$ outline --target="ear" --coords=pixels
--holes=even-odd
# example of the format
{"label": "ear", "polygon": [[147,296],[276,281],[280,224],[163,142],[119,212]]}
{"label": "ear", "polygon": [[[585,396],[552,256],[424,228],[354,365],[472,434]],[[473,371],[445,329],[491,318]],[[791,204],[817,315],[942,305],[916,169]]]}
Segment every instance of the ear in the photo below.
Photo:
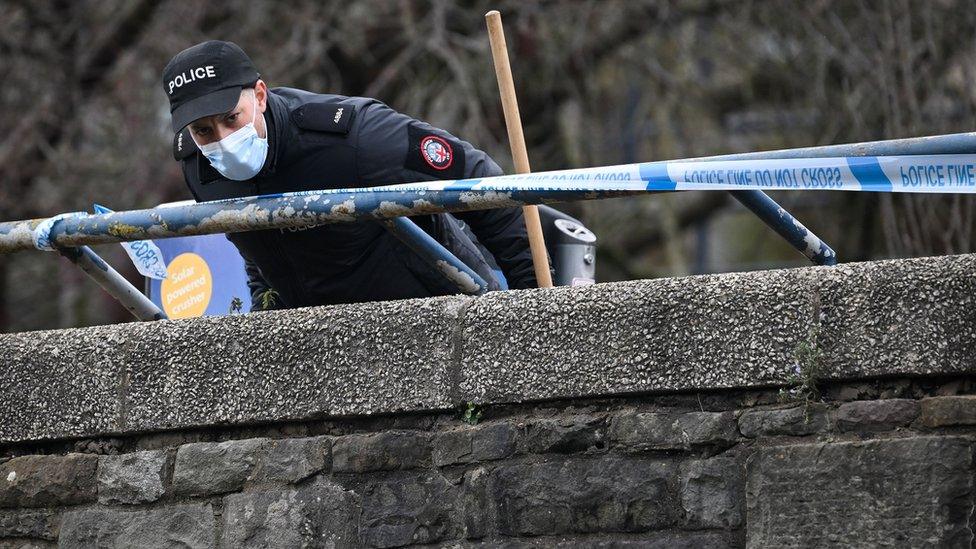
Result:
{"label": "ear", "polygon": [[262,79],[258,79],[254,87],[258,111],[264,113],[266,109],[267,105],[268,89],[266,84]]}

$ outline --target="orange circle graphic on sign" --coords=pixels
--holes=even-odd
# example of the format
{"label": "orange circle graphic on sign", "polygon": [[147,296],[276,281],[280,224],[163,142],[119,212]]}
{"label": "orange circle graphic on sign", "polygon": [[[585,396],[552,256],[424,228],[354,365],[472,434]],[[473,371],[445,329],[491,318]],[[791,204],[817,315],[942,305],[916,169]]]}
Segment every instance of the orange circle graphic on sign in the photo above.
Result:
{"label": "orange circle graphic on sign", "polygon": [[211,272],[205,260],[199,255],[192,253],[183,253],[173,259],[167,267],[167,278],[162,280],[161,287],[161,298],[164,310],[169,317],[174,319],[196,317],[202,316],[211,300],[213,286]]}

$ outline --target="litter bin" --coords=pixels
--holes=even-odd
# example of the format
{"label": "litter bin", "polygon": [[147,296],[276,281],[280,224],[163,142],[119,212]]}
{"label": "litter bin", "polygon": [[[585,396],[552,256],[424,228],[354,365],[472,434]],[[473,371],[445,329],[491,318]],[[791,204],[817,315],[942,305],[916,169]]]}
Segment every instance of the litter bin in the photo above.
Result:
{"label": "litter bin", "polygon": [[551,207],[539,206],[540,215],[546,246],[555,271],[554,286],[577,286],[595,283],[596,235],[576,219]]}

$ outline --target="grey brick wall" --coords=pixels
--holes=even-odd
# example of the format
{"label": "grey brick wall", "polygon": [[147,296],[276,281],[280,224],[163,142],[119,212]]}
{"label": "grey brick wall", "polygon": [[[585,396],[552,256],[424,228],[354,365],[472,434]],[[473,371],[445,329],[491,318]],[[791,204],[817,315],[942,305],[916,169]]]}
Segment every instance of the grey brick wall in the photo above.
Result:
{"label": "grey brick wall", "polygon": [[971,379],[932,384],[904,381],[898,398],[884,398],[884,391],[857,400],[865,385],[838,384],[822,402],[811,405],[779,403],[773,391],[732,392],[592,401],[489,407],[480,423],[469,426],[451,412],[345,421],[335,420],[240,430],[176,433],[75,441],[72,452],[60,455],[56,444],[34,454],[25,446],[8,446],[0,468],[0,547],[398,547],[431,544],[443,547],[782,547],[841,546],[972,547],[974,453],[976,397]]}

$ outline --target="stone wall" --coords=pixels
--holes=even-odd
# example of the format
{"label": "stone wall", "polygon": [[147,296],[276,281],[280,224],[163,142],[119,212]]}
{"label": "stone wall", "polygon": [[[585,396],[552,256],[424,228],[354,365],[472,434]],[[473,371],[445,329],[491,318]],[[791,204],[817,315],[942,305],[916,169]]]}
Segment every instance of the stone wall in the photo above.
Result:
{"label": "stone wall", "polygon": [[976,439],[976,395],[952,394],[976,389],[971,379],[923,383],[909,381],[831,386],[825,403],[788,403],[771,391],[732,392],[488,407],[475,426],[462,421],[458,412],[354,420],[326,420],[297,424],[48,443],[41,454],[18,455],[0,464],[0,547],[300,547],[395,547],[428,544],[450,547],[564,546],[694,548],[833,546],[971,547],[973,539],[973,450]]}
{"label": "stone wall", "polygon": [[392,547],[423,545],[450,547],[781,547],[836,546],[972,547],[974,522],[973,451],[976,434],[976,257],[956,257],[601,285],[595,287],[307,309],[232,317],[0,335],[0,547]]}

